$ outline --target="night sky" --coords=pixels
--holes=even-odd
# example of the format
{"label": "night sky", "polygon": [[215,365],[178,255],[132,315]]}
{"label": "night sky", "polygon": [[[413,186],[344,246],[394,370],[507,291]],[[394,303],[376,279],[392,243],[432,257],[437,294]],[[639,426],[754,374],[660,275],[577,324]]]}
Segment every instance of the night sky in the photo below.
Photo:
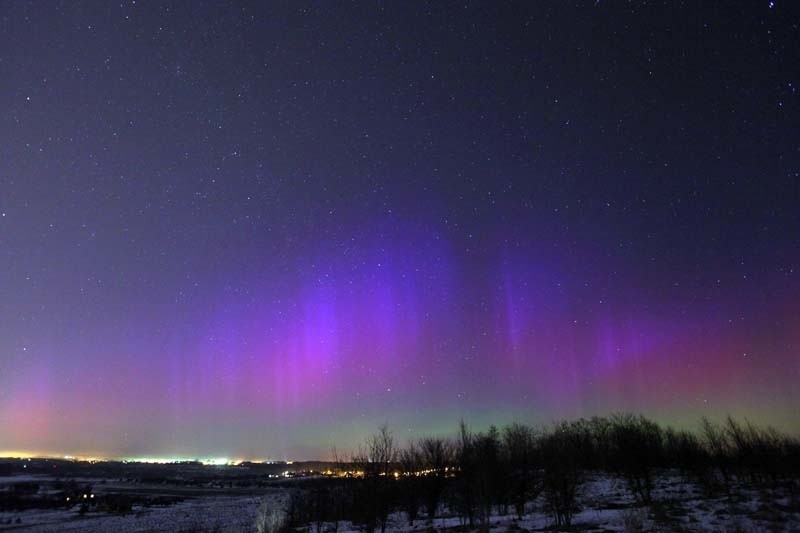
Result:
{"label": "night sky", "polygon": [[634,411],[692,429],[700,417],[740,416],[800,433],[800,6],[792,2],[648,2],[286,3],[125,2],[2,2],[0,13],[0,451],[115,456],[211,456],[288,459],[327,457],[331,444],[347,450],[385,421],[400,438],[453,433],[461,416],[476,428],[512,420],[544,424],[556,418]]}

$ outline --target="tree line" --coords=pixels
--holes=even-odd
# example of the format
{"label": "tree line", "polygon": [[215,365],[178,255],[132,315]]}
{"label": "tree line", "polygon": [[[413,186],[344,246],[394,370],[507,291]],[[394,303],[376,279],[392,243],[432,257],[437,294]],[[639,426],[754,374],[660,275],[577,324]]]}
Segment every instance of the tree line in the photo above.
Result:
{"label": "tree line", "polygon": [[697,433],[663,426],[640,415],[618,414],[612,416],[559,422],[542,428],[516,423],[475,433],[462,421],[454,438],[425,437],[400,446],[388,426],[382,426],[345,460],[334,451],[334,460],[339,472],[356,471],[358,476],[345,477],[337,475],[308,480],[291,488],[287,506],[275,529],[285,526],[337,531],[339,522],[350,521],[366,531],[385,531],[391,513],[401,511],[410,526],[419,520],[434,521],[445,509],[449,516],[458,516],[462,525],[488,531],[490,516],[514,514],[521,518],[531,512],[547,513],[557,526],[569,526],[575,513],[581,510],[579,490],[588,472],[604,472],[623,479],[628,490],[640,505],[653,503],[656,477],[661,470],[672,469],[707,494],[732,496],[739,486],[756,486],[784,490],[792,506],[800,506],[800,440],[775,430],[728,418],[720,425],[703,418]]}

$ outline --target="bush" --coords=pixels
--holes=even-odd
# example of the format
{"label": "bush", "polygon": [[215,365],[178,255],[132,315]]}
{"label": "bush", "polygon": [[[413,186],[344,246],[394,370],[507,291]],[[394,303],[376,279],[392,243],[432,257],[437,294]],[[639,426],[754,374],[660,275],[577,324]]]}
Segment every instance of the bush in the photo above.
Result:
{"label": "bush", "polygon": [[625,415],[612,416],[609,434],[611,446],[611,463],[615,470],[623,476],[627,483],[629,489],[639,502],[649,504],[652,500],[652,491],[654,483],[654,469],[661,464],[663,452],[662,431],[658,425],[641,416]]}
{"label": "bush", "polygon": [[257,533],[279,533],[288,530],[288,516],[284,508],[283,504],[275,499],[264,499],[259,506],[255,525]]}
{"label": "bush", "polygon": [[419,445],[421,466],[425,473],[420,480],[420,487],[423,501],[429,522],[434,518],[447,485],[446,468],[452,464],[453,458],[452,446],[446,439],[429,437],[420,440]]}
{"label": "bush", "polygon": [[641,509],[627,509],[622,513],[623,523],[623,531],[626,533],[637,533],[645,531],[645,522],[646,514]]}
{"label": "bush", "polygon": [[697,436],[687,431],[677,431],[668,427],[664,432],[664,460],[665,464],[678,468],[685,479],[689,482],[698,484],[708,496],[714,492],[715,488],[714,474],[709,454],[700,441]]}
{"label": "bush", "polygon": [[401,471],[406,475],[400,482],[399,496],[400,498],[400,505],[407,518],[409,526],[413,526],[414,522],[418,517],[421,500],[421,480],[417,473],[422,469],[421,456],[418,447],[412,442],[404,449],[399,454]]}
{"label": "bush", "polygon": [[519,424],[511,424],[505,428],[503,433],[504,459],[508,464],[506,469],[507,477],[504,483],[508,489],[510,499],[519,519],[523,519],[526,504],[537,497],[540,491],[541,483],[537,461],[538,453],[536,435],[532,428]]}
{"label": "bush", "polygon": [[355,468],[364,472],[364,478],[357,488],[355,500],[359,502],[358,508],[354,509],[354,520],[360,524],[368,531],[373,531],[376,527],[380,528],[381,533],[385,532],[388,522],[388,518],[398,499],[398,484],[392,474],[397,454],[394,437],[386,424],[379,428],[378,432],[369,437],[364,445],[352,457],[352,462]]}
{"label": "bush", "polygon": [[467,525],[471,528],[474,528],[477,503],[475,488],[477,475],[474,466],[476,462],[476,453],[475,438],[463,420],[459,424],[459,435],[456,447],[455,456],[458,473],[455,481],[448,492],[448,498],[450,506],[459,516],[463,525]]}
{"label": "bush", "polygon": [[547,509],[552,513],[556,526],[570,526],[574,513],[580,510],[577,501],[577,490],[582,480],[581,459],[581,453],[585,448],[585,442],[581,427],[574,423],[561,423],[556,426],[551,433],[544,436],[541,443],[542,457],[545,466],[543,484]]}
{"label": "bush", "polygon": [[710,465],[719,472],[721,482],[726,492],[730,497],[732,484],[731,466],[732,456],[732,446],[725,432],[717,425],[710,422],[705,416],[701,420],[701,433],[704,447],[707,451]]}

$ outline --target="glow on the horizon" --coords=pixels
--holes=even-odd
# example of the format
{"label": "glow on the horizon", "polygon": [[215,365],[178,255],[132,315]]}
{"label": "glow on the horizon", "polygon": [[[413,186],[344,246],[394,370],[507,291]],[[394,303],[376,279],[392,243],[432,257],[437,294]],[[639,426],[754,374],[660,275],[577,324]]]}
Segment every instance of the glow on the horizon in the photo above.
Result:
{"label": "glow on the horizon", "polygon": [[198,457],[182,456],[113,457],[86,456],[61,453],[43,453],[14,450],[0,450],[0,458],[9,459],[31,460],[35,459],[44,460],[60,460],[78,462],[117,462],[152,464],[174,464],[194,462],[200,463],[206,466],[238,466],[243,463],[266,464],[282,464],[291,465],[294,461],[279,461],[261,458]]}
{"label": "glow on the horizon", "polygon": [[247,460],[241,459],[233,459],[225,457],[208,457],[204,458],[190,457],[129,457],[121,459],[122,461],[132,463],[163,464],[171,464],[191,462],[198,462],[207,466],[236,466]]}
{"label": "glow on the horizon", "polygon": [[19,459],[31,459],[48,458],[48,456],[40,453],[18,451],[16,450],[0,450],[0,457],[4,458]]}

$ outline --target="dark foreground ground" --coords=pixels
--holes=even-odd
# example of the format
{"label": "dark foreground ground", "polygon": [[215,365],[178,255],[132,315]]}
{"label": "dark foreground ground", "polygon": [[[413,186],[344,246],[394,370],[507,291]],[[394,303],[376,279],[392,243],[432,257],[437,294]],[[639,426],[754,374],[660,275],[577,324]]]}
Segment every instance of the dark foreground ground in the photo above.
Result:
{"label": "dark foreground ground", "polygon": [[[115,463],[89,463],[47,460],[0,461],[0,531],[113,531],[117,533],[163,531],[194,532],[237,531],[252,532],[268,530],[269,519],[287,508],[289,495],[310,487],[330,465],[319,463],[261,465],[257,464],[217,467],[194,464],[154,465]],[[588,472],[579,491],[580,510],[575,513],[571,530],[612,531],[800,531],[800,509],[795,508],[787,495],[764,488],[738,487],[734,495],[709,496],[673,471],[659,471],[651,505],[638,505],[622,480],[608,474]],[[513,512],[493,511],[489,527],[491,531],[532,531],[557,530],[540,497],[528,504],[523,519],[516,518]],[[444,503],[438,515],[430,520],[423,513],[411,525],[403,513],[395,511],[390,514],[387,526],[388,531],[430,530],[447,531],[465,531],[470,529]],[[337,524],[330,522],[315,524],[299,530],[348,532],[364,529],[343,519]]]}

